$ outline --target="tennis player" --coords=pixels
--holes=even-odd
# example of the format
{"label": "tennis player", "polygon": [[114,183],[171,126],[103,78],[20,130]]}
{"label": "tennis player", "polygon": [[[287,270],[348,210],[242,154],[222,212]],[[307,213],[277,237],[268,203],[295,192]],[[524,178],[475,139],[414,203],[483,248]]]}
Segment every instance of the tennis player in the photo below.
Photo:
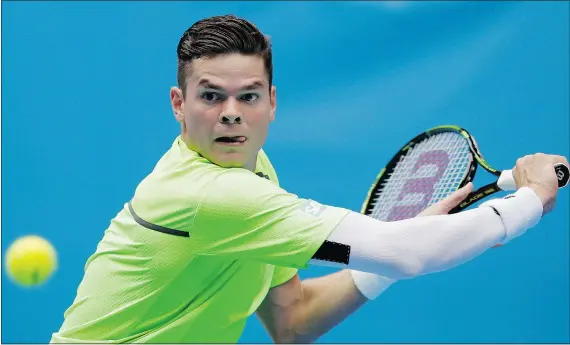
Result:
{"label": "tennis player", "polygon": [[[558,188],[553,163],[568,163],[564,157],[536,154],[519,159],[514,170],[518,191],[502,199],[493,199],[472,210],[452,215],[445,214],[471,192],[471,184],[423,212],[423,217],[394,222],[382,222],[346,209],[322,204],[290,193],[280,187],[276,172],[262,148],[277,107],[276,89],[272,82],[272,52],[269,40],[250,22],[233,16],[217,16],[198,21],[183,34],[178,45],[178,86],[171,89],[170,96],[175,119],[180,123],[181,133],[151,172],[137,187],[132,198],[111,222],[95,252],[87,261],[84,276],[72,305],[66,311],[61,329],[52,335],[53,343],[131,343],[234,343],[238,341],[248,317],[256,312],[275,342],[313,342],[366,302],[375,298],[395,281],[450,269],[474,258],[496,244],[505,244],[536,225],[555,203]],[[311,265],[335,266],[343,269],[331,275],[304,281],[299,280],[298,271]]]}

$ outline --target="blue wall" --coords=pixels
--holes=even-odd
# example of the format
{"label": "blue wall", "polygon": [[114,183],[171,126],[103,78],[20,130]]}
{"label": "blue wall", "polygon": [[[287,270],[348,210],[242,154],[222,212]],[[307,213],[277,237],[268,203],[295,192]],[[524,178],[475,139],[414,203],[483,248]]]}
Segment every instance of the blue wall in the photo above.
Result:
{"label": "blue wall", "polygon": [[[108,224],[169,145],[178,131],[169,106],[168,88],[175,84],[176,46],[181,33],[195,21],[208,15],[231,13],[249,18],[273,38],[275,59],[275,82],[278,88],[278,112],[266,148],[277,169],[283,186],[296,194],[358,211],[368,188],[380,168],[402,144],[418,132],[439,124],[454,123],[473,131],[488,161],[498,168],[510,168],[519,156],[536,152],[558,153],[569,157],[569,2],[554,2],[302,3],[100,2],[2,2],[2,255],[15,238],[32,233],[47,237],[59,250],[60,268],[47,285],[37,289],[21,289],[10,282],[2,269],[2,342],[47,342],[59,326],[81,280],[85,261],[94,250]],[[569,199],[567,189],[559,197],[557,209],[525,236],[451,271],[398,283],[319,340],[323,342],[569,342]],[[256,318],[250,319],[241,342],[270,342]],[[312,268],[300,273],[309,278],[333,271],[324,268]],[[478,184],[490,181],[482,173]]]}

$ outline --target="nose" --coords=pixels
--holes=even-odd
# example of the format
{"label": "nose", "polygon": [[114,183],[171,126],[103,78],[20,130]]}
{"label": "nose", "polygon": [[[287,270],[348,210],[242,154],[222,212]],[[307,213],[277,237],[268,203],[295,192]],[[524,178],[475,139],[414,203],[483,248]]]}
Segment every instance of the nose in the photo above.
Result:
{"label": "nose", "polygon": [[219,117],[219,122],[223,124],[239,124],[243,121],[243,117],[240,113],[238,109],[238,105],[236,101],[230,97],[223,103],[223,110]]}
{"label": "nose", "polygon": [[220,114],[220,123],[225,124],[240,124],[242,120],[240,115],[226,115],[222,114],[221,116]]}

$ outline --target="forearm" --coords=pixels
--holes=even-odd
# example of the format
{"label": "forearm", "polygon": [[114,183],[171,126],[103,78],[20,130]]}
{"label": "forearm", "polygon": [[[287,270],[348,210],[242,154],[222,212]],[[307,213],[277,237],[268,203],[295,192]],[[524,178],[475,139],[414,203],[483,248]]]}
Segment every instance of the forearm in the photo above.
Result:
{"label": "forearm", "polygon": [[[405,279],[425,274],[446,270],[472,259],[494,245],[522,234],[526,229],[535,225],[542,213],[542,205],[535,194],[527,190],[508,200],[498,200],[502,215],[497,215],[491,207],[483,207],[453,215],[434,216],[417,218],[394,222],[380,222],[369,217],[353,213],[348,216],[329,237],[329,241],[347,244],[350,248],[350,259],[345,267],[357,270],[379,274],[394,279]],[[313,259],[312,264],[324,264]]]}
{"label": "forearm", "polygon": [[309,343],[314,341],[334,327],[363,305],[368,299],[361,294],[355,286],[349,270],[343,270],[333,274],[313,279],[303,280],[303,298],[297,305],[295,310],[293,323],[294,337],[293,342],[298,343]]}

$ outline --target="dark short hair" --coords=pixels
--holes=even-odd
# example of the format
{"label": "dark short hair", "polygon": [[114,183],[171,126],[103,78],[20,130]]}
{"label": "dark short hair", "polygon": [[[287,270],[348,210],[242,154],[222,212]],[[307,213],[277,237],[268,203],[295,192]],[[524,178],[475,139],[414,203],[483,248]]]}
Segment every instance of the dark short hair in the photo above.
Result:
{"label": "dark short hair", "polygon": [[189,66],[193,60],[203,57],[211,58],[222,54],[237,53],[245,55],[257,55],[263,58],[270,88],[272,84],[273,69],[272,58],[272,51],[270,39],[266,36],[253,24],[245,19],[239,18],[234,15],[223,15],[206,18],[196,22],[189,29],[185,31],[180,40],[177,49],[178,64],[177,73],[177,82],[184,95],[186,87],[186,79]]}

